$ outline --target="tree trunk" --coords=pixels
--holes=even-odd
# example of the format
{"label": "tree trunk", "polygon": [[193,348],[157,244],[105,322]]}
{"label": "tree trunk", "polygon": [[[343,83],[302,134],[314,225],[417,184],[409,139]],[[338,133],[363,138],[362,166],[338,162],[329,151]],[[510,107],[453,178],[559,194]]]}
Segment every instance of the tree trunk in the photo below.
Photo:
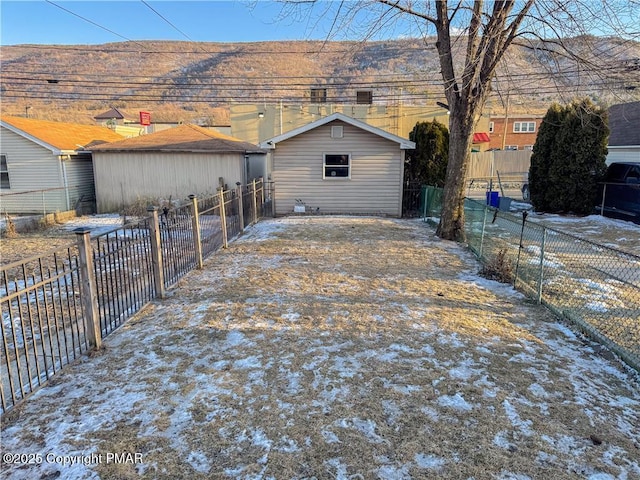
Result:
{"label": "tree trunk", "polygon": [[468,113],[463,110],[454,109],[451,113],[449,129],[450,129],[449,158],[448,162],[441,217],[437,231],[437,235],[444,239],[465,242],[464,221],[464,208],[465,190],[467,171],[470,160],[471,140],[475,122],[466,120]]}

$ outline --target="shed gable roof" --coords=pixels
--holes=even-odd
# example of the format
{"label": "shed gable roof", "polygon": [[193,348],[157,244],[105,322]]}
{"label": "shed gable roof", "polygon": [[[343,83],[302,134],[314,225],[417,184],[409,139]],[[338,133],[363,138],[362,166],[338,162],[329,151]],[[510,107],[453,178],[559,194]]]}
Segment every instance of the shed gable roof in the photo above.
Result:
{"label": "shed gable roof", "polygon": [[86,125],[49,121],[3,115],[0,119],[2,126],[50,150],[55,154],[59,154],[63,151],[76,151],[85,149],[85,147],[99,143],[111,142],[123,139],[123,136],[103,126]]}
{"label": "shed gable roof", "polygon": [[265,153],[255,145],[221,133],[191,124],[185,124],[177,127],[146,135],[130,138],[116,142],[99,146],[91,149],[96,152],[117,151],[178,152],[247,153]]}
{"label": "shed gable roof", "polygon": [[609,110],[609,125],[610,131],[609,146],[640,146],[640,101],[611,106]]}
{"label": "shed gable roof", "polygon": [[390,133],[361,121],[345,115],[341,113],[335,113],[293,130],[260,143],[260,147],[270,149],[274,149],[276,144],[337,120],[339,120],[358,128],[386,139],[399,144],[399,149],[415,149],[415,143],[406,139]]}

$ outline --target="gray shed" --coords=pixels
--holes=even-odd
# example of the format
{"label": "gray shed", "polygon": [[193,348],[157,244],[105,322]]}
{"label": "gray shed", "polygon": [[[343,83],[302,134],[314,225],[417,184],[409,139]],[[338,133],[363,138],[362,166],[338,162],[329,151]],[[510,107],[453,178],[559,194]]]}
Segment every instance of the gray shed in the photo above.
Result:
{"label": "gray shed", "polygon": [[111,212],[141,200],[170,199],[183,199],[192,193],[201,196],[214,194],[221,185],[234,189],[236,182],[247,183],[247,159],[256,156],[265,156],[265,152],[254,145],[212,130],[193,125],[182,125],[178,127],[97,147],[93,151],[97,206],[99,212]]}
{"label": "gray shed", "polygon": [[399,217],[402,213],[402,203],[405,150],[415,148],[415,143],[340,113],[336,113],[261,143],[260,146],[271,151],[272,179],[275,183],[275,197],[276,213],[281,215],[302,210],[321,213],[386,215]]}

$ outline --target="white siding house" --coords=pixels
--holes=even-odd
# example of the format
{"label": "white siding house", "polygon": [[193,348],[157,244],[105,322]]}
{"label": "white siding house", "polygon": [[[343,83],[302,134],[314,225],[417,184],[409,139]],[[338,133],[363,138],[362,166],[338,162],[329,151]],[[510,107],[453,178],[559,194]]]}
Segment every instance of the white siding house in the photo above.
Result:
{"label": "white siding house", "polygon": [[2,213],[27,214],[40,214],[77,209],[82,202],[94,202],[94,185],[91,153],[84,148],[92,144],[119,140],[124,138],[105,127],[82,125],[6,116],[2,116],[0,123],[0,144],[1,174],[0,209]]}
{"label": "white siding house", "polygon": [[272,179],[275,183],[275,196],[276,214],[287,214],[299,209],[303,203],[306,211],[322,213],[387,215],[400,217],[402,213],[402,203],[405,150],[415,148],[415,143],[339,113],[331,115],[261,143],[260,146],[271,150]]}
{"label": "white siding house", "polygon": [[175,200],[183,199],[192,194],[202,196],[214,194],[221,185],[234,189],[237,182],[244,183],[248,180],[246,171],[248,157],[265,156],[265,152],[254,145],[195,125],[183,125],[178,127],[97,147],[93,151],[94,168],[96,183],[96,195],[98,212],[111,212],[141,200],[151,201],[171,198]]}

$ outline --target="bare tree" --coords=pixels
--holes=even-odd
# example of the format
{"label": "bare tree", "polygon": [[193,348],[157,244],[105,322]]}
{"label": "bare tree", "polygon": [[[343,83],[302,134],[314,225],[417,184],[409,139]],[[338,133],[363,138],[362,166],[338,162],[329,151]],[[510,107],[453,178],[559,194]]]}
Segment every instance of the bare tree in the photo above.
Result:
{"label": "bare tree", "polygon": [[[371,37],[398,21],[400,17],[413,19],[428,43],[430,33],[435,33],[445,97],[450,110],[449,123],[450,137],[449,158],[443,199],[444,203],[437,234],[444,239],[464,240],[464,196],[466,175],[469,163],[474,128],[478,122],[491,90],[498,66],[512,46],[517,45],[531,49],[539,56],[544,68],[556,73],[570,64],[574,75],[601,75],[620,74],[620,68],[610,72],[600,64],[598,52],[591,52],[589,42],[593,35],[611,35],[621,39],[616,48],[624,48],[625,42],[633,43],[640,35],[640,5],[637,0],[455,0],[363,0],[358,2],[338,2],[337,14],[343,18],[342,27],[349,25],[353,31],[356,15],[360,15],[358,25],[362,30],[362,19],[367,18],[369,22],[363,32],[363,38]],[[314,5],[314,0],[288,0],[289,5]],[[368,17],[362,15],[366,11],[371,12]]]}

